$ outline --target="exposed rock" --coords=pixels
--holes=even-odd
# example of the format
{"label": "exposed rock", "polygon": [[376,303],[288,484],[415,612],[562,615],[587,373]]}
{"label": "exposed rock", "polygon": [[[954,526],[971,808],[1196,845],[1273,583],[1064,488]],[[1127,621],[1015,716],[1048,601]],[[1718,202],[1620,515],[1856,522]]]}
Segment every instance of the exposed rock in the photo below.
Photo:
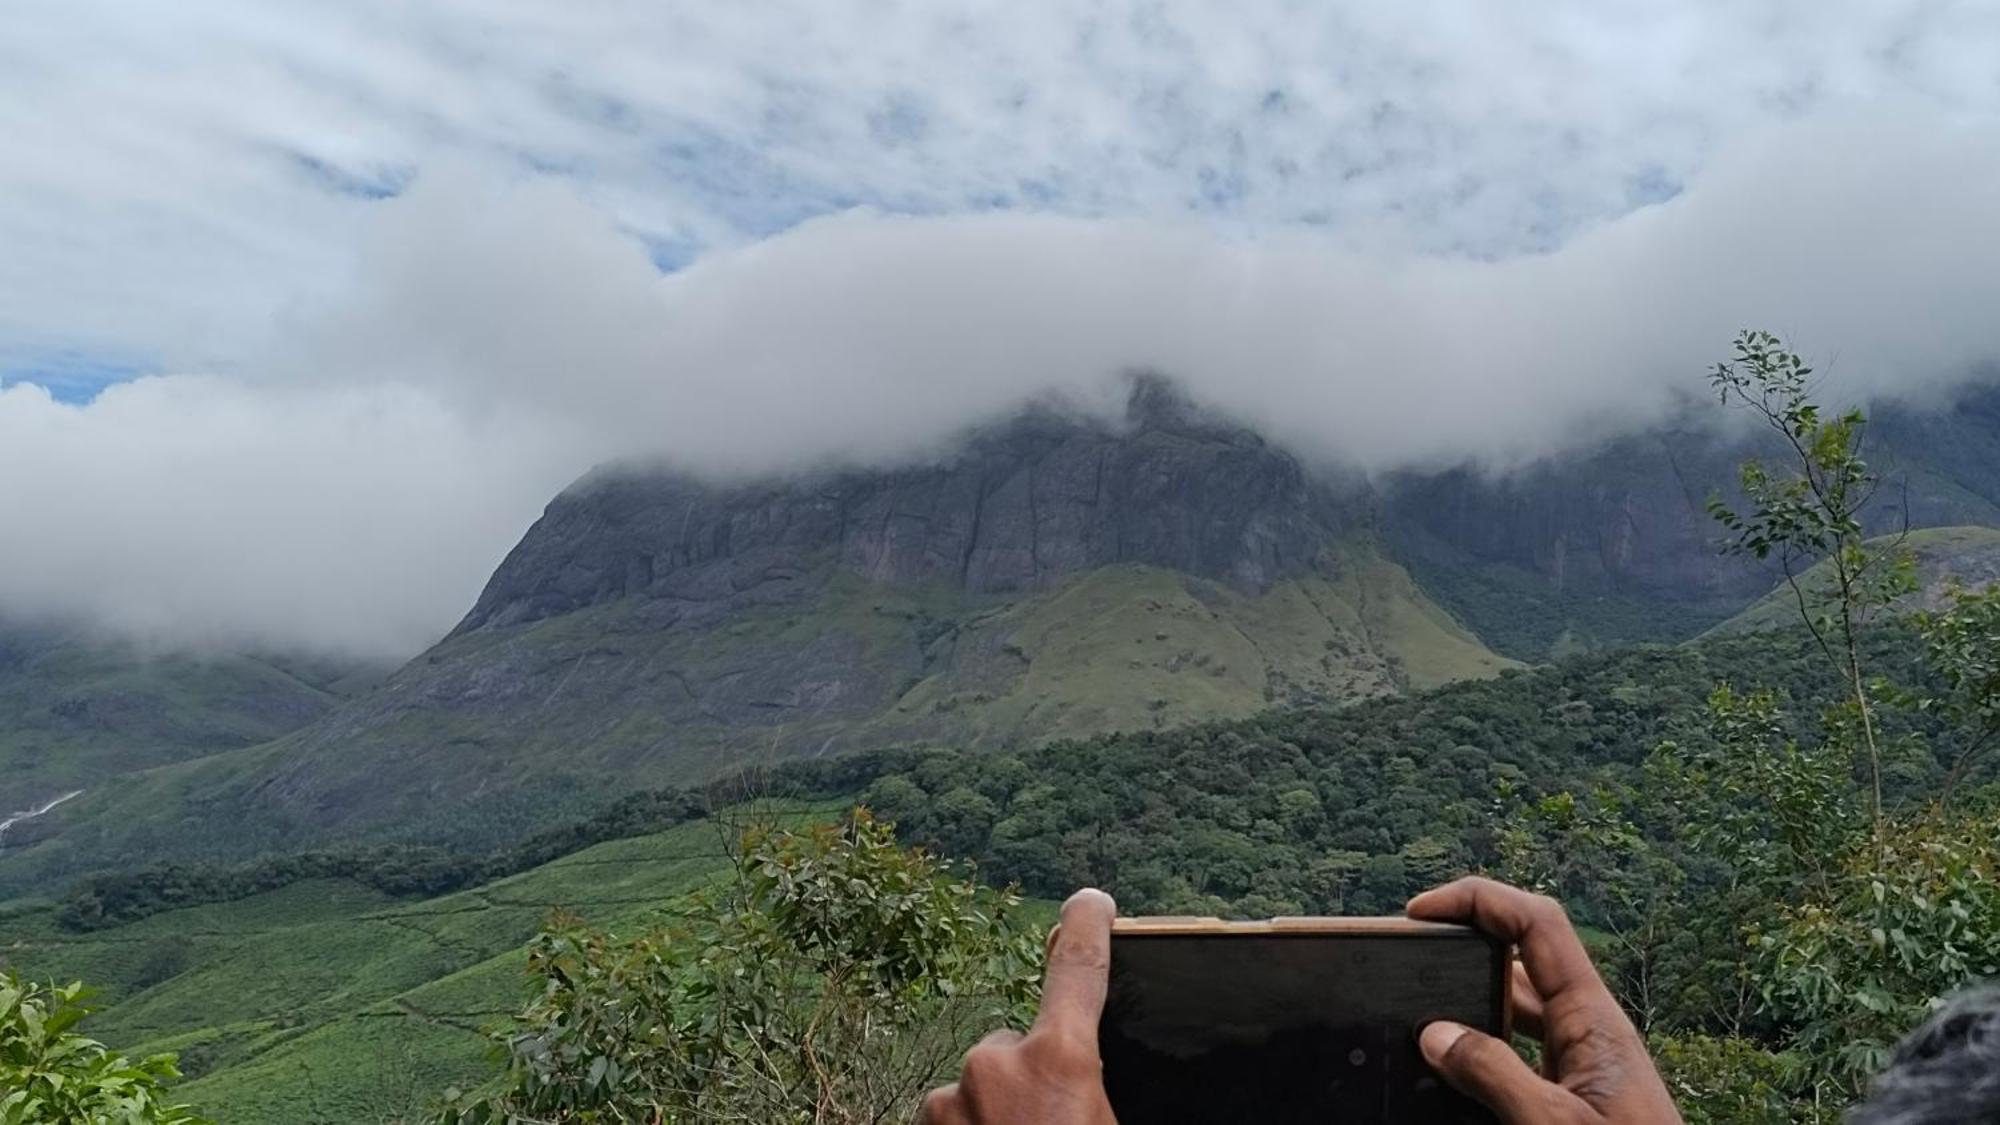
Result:
{"label": "exposed rock", "polygon": [[[1720,532],[1706,510],[1711,495],[1732,496],[1740,462],[1756,454],[1783,464],[1782,451],[1750,437],[1719,438],[1705,425],[1664,426],[1497,477],[1466,468],[1433,474],[1402,473],[1382,482],[1381,529],[1398,557],[1442,601],[1498,649],[1525,659],[1543,658],[1560,635],[1587,631],[1595,642],[1683,640],[1726,618],[1769,589],[1776,576],[1771,566],[1719,554]],[[2000,387],[1972,387],[1937,408],[1885,407],[1872,411],[1865,451],[1884,482],[1868,518],[1872,530],[1969,524],[2000,525]]]}
{"label": "exposed rock", "polygon": [[710,485],[683,475],[614,469],[596,472],[557,498],[497,571],[457,632],[526,623],[628,595],[688,602],[740,601],[752,590],[772,598],[827,558],[874,582],[942,582],[971,597],[1045,590],[1066,578],[1106,565],[1134,562],[1212,578],[1251,592],[1310,569],[1329,546],[1361,525],[1367,501],[1312,482],[1296,460],[1249,432],[1201,415],[1155,379],[1137,383],[1126,428],[1118,431],[1091,420],[1035,410],[1004,426],[976,433],[949,462],[891,470],[828,473],[784,481]]}

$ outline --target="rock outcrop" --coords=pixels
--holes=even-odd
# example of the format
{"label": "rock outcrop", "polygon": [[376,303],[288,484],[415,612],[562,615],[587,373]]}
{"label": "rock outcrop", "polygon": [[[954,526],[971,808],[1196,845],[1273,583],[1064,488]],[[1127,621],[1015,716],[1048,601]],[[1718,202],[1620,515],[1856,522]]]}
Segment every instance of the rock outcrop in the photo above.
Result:
{"label": "rock outcrop", "polygon": [[713,485],[682,475],[626,469],[599,470],[558,497],[499,568],[457,632],[522,624],[625,596],[703,602],[737,598],[749,589],[790,582],[828,559],[870,582],[942,583],[967,597],[1010,596],[1047,589],[1080,573],[1120,563],[1142,564],[1214,579],[1248,592],[1308,571],[1330,546],[1363,524],[1368,502],[1358,488],[1339,491],[1310,479],[1299,463],[1250,432],[1193,411],[1167,384],[1151,379],[1137,382],[1124,428],[1041,409],[970,437],[959,453],[942,463],[883,471],[834,472],[776,481]]}

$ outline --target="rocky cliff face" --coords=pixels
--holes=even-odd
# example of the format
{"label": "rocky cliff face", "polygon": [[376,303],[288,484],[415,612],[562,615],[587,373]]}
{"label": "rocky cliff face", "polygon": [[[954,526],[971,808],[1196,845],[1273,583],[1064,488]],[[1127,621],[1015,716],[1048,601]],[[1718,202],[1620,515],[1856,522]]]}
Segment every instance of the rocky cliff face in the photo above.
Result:
{"label": "rocky cliff face", "polygon": [[1309,480],[1297,462],[1251,433],[1199,415],[1159,381],[1137,383],[1125,430],[1041,410],[972,437],[958,454],[943,463],[888,471],[829,473],[800,479],[714,486],[684,476],[629,470],[602,470],[561,495],[499,568],[457,632],[523,624],[626,596],[693,602],[741,599],[747,592],[793,582],[827,560],[870,582],[940,583],[967,597],[1008,596],[1044,590],[1078,574],[1114,564],[1142,564],[1214,579],[1243,591],[1261,591],[1280,579],[1303,573],[1365,517],[1366,500],[1356,489],[1343,494]]}
{"label": "rocky cliff face", "polygon": [[[1687,639],[1730,615],[1769,589],[1776,576],[1769,566],[1718,554],[1719,531],[1705,509],[1710,495],[1731,496],[1741,461],[1754,455],[1782,460],[1782,453],[1751,436],[1723,439],[1703,425],[1666,426],[1495,478],[1472,470],[1398,475],[1382,482],[1380,527],[1399,560],[1489,643],[1522,659],[1539,659],[1567,645]],[[1980,386],[1932,409],[1884,408],[1872,411],[1866,454],[1886,482],[1869,517],[1873,529],[1885,532],[1903,526],[2000,525],[2000,388]]]}

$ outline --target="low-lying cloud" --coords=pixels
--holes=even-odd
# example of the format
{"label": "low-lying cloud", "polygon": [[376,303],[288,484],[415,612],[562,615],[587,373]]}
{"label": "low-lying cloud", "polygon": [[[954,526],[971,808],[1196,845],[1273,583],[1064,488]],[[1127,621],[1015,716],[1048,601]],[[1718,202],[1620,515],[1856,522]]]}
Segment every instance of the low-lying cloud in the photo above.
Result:
{"label": "low-lying cloud", "polygon": [[827,216],[661,275],[642,241],[564,188],[434,172],[372,210],[357,268],[330,299],[294,311],[245,377],[170,375],[114,386],[86,405],[62,405],[30,385],[0,389],[0,612],[72,615],[167,643],[304,647],[388,658],[407,655],[448,628],[550,494],[593,464],[614,457],[656,458],[708,474],[756,474],[930,456],[960,430],[1050,393],[1111,411],[1126,372],[1153,369],[1310,457],[1372,470],[1474,461],[1501,467],[1649,423],[1691,391],[1740,326],[1784,333],[1825,362],[1830,393],[1851,397],[1926,394],[2000,355],[2000,278],[1987,249],[2000,243],[2000,145],[1985,124],[1917,128],[1891,118],[1775,130],[1724,152],[1677,197],[1592,228],[1550,252],[1484,260],[1369,251],[1365,232],[1219,235],[1195,223],[1004,212],[920,218],[858,210]]}

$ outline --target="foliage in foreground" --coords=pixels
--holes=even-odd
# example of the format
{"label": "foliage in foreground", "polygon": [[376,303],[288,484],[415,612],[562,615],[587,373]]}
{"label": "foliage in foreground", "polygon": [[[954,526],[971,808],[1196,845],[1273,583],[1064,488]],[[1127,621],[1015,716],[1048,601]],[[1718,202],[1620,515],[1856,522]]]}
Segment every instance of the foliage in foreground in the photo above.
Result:
{"label": "foliage in foreground", "polygon": [[[2000,793],[1963,790],[2000,731],[2000,592],[1951,591],[1942,610],[1915,615],[1928,675],[1913,684],[1877,674],[1867,638],[1917,590],[1912,560],[1902,540],[1865,540],[1860,515],[1879,483],[1860,455],[1866,421],[1858,411],[1829,416],[1809,396],[1811,368],[1767,333],[1746,333],[1711,379],[1721,398],[1755,413],[1778,439],[1789,465],[1745,464],[1742,510],[1710,504],[1734,551],[1777,562],[1825,669],[1842,688],[1812,726],[1800,723],[1776,690],[1720,684],[1708,699],[1706,739],[1662,744],[1651,758],[1644,786],[1529,800],[1502,842],[1515,878],[1532,879],[1577,904],[1606,931],[1616,985],[1661,1050],[1691,1117],[1748,1122],[1827,1121],[1861,1094],[1899,1039],[1954,992],[2000,973]],[[1898,791],[1897,776],[1948,761],[1938,785],[1918,794]]]}
{"label": "foliage in foreground", "polygon": [[496,1039],[506,1070],[488,1089],[450,1095],[438,1121],[452,1125],[555,1121],[859,1122],[909,1118],[923,1092],[944,1078],[975,1034],[999,1021],[1025,1027],[1036,1000],[1042,933],[1014,920],[1018,899],[983,888],[943,862],[899,846],[890,827],[857,808],[848,822],[789,833],[753,827],[744,837],[736,878],[717,894],[694,896],[647,933],[622,939],[561,919],[530,949],[531,971],[542,991]]}
{"label": "foliage in foreground", "polygon": [[25,983],[11,972],[0,979],[0,1125],[206,1125],[189,1110],[166,1100],[165,1086],[180,1077],[171,1055],[158,1055],[135,1062],[106,1050],[103,1045],[72,1030],[88,1014],[83,987],[77,984],[45,988]]}

